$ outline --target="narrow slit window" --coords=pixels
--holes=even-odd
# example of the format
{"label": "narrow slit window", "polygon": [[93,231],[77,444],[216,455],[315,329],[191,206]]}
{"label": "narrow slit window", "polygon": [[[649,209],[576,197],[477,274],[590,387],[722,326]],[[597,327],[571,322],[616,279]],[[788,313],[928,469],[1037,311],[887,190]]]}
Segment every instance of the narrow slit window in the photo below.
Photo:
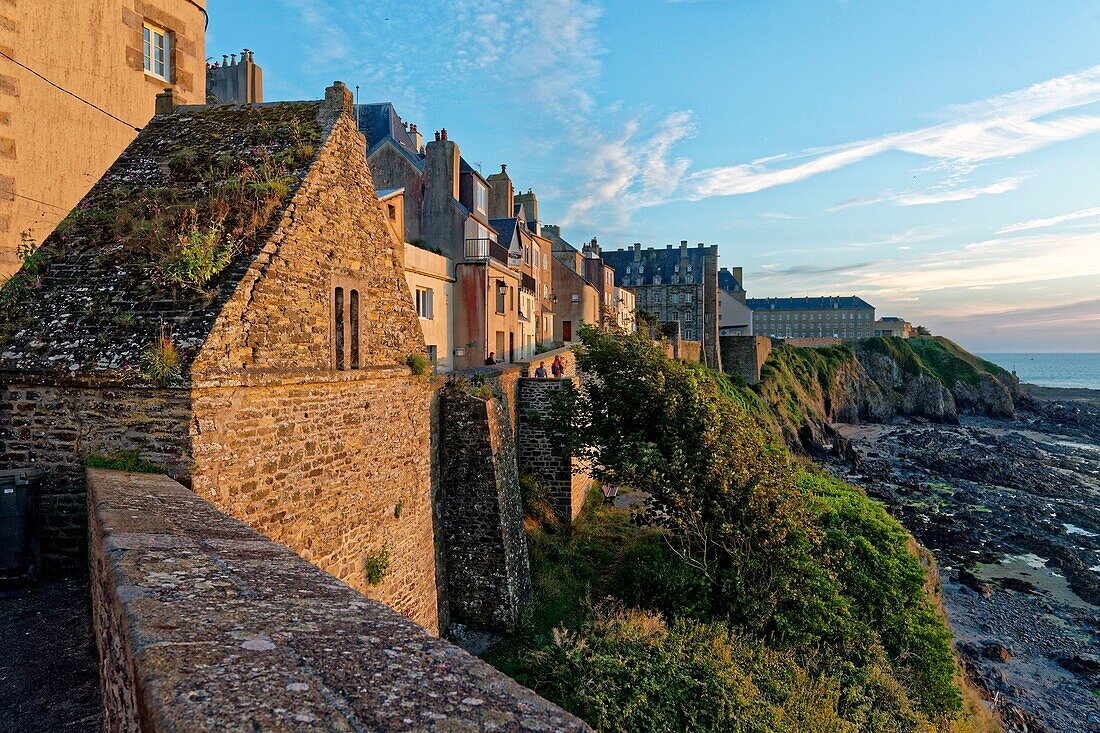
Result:
{"label": "narrow slit window", "polygon": [[345,370],[345,357],[344,353],[345,337],[344,310],[344,289],[340,287],[336,287],[334,294],[334,325],[335,329],[334,338],[335,362],[336,370]]}
{"label": "narrow slit window", "polygon": [[350,369],[359,369],[359,291],[352,289],[350,295],[350,302],[349,313],[351,342],[350,349]]}

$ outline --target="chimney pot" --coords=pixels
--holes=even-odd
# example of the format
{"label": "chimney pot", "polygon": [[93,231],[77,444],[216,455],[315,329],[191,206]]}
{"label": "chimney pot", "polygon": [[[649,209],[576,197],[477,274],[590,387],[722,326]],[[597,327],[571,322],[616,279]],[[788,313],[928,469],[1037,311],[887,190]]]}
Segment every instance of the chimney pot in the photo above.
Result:
{"label": "chimney pot", "polygon": [[441,140],[441,136],[439,131],[435,131],[434,135],[435,139],[435,141],[439,141]]}
{"label": "chimney pot", "polygon": [[223,53],[222,60],[222,65],[224,66],[228,65],[228,56],[224,54]]}
{"label": "chimney pot", "polygon": [[446,128],[442,128],[441,131],[441,136],[442,140],[446,140],[448,139],[448,135],[447,130]]}
{"label": "chimney pot", "polygon": [[237,63],[237,56],[235,53],[230,55],[231,57],[231,65],[236,65]]}
{"label": "chimney pot", "polygon": [[507,167],[505,163],[502,163],[501,166],[501,173],[505,173],[506,171],[506,167]]}

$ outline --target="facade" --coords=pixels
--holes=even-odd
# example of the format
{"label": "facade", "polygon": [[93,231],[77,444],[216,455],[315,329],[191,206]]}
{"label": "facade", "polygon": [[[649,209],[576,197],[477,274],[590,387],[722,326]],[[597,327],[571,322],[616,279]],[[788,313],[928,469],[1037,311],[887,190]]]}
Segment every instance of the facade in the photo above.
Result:
{"label": "facade", "polygon": [[874,328],[874,336],[880,336],[889,337],[910,338],[916,336],[916,331],[910,322],[898,317],[883,317],[875,321]]}
{"label": "facade", "polygon": [[821,296],[823,297],[766,298],[747,299],[746,303],[752,311],[754,335],[783,339],[864,339],[874,335],[875,315],[873,306],[857,296]]}
{"label": "facade", "polygon": [[[284,103],[243,110],[189,107],[155,117],[41,248],[47,264],[38,285],[4,308],[4,345],[0,359],[0,468],[35,468],[39,473],[44,557],[78,560],[86,538],[85,457],[132,450],[224,512],[252,526],[368,596],[384,602],[434,632],[439,618],[431,469],[432,389],[427,379],[411,374],[404,361],[425,346],[403,267],[403,254],[381,214],[353,114],[350,90],[336,82],[322,102]],[[199,287],[148,275],[154,264],[171,269],[172,251],[159,260],[143,247],[127,251],[123,268],[105,253],[118,253],[118,226],[134,217],[161,216],[135,205],[134,186],[145,196],[175,196],[168,182],[184,183],[199,218],[216,216],[224,199],[209,166],[225,160],[242,171],[257,166],[260,141],[267,153],[289,161],[289,189],[265,204],[266,217],[240,235],[243,245],[222,270]],[[249,196],[227,207],[226,223],[257,221]],[[318,143],[306,149],[282,130],[293,126]],[[364,571],[372,559],[388,558],[385,574],[375,578]],[[178,356],[176,371],[157,371],[171,351]],[[205,156],[195,165],[178,153],[196,148]]]}
{"label": "facade", "polygon": [[454,264],[450,259],[404,242],[405,264],[405,275],[425,340],[425,352],[438,372],[450,372],[454,367],[453,348],[453,307],[455,278]]}
{"label": "facade", "polygon": [[262,69],[254,63],[254,52],[243,48],[238,61],[237,54],[223,55],[222,61],[206,64],[206,86],[207,104],[254,104],[263,102]]}
{"label": "facade", "polygon": [[689,247],[685,239],[678,248],[668,245],[665,249],[643,248],[636,242],[631,249],[601,251],[601,257],[615,271],[615,285],[635,291],[637,307],[653,314],[659,321],[678,322],[683,340],[700,342],[702,347],[701,361],[710,367],[721,368],[718,341],[718,254],[716,245]]}
{"label": "facade", "polygon": [[582,253],[559,236],[559,229],[555,226],[546,226],[543,233],[551,242],[552,297],[556,299],[554,306],[554,344],[566,344],[576,342],[581,324],[597,324],[601,322],[601,295],[599,289],[585,277],[585,259]]}
{"label": "facade", "polygon": [[[170,87],[179,103],[204,103],[206,0],[101,0],[97,2],[9,2],[0,13],[0,43],[17,63],[5,59],[0,79],[0,119],[4,123],[0,138],[0,280],[15,271],[19,264],[17,252],[23,231],[35,242],[41,242],[85,194],[154,115],[156,95]],[[71,96],[36,76],[34,72],[76,96]]]}
{"label": "facade", "polygon": [[718,327],[720,336],[745,336],[752,335],[752,313],[746,304],[746,292],[743,286],[743,272],[741,267],[736,267],[731,271],[726,268],[721,268],[718,275]]}

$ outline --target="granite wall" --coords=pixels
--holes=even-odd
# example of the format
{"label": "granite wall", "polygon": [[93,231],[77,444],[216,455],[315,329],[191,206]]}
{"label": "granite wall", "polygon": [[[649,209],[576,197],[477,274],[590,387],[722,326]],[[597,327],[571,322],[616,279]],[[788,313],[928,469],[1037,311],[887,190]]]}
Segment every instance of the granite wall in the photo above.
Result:
{"label": "granite wall", "polygon": [[560,519],[567,523],[572,521],[580,512],[592,481],[578,459],[573,456],[555,428],[552,411],[552,396],[565,385],[573,386],[573,379],[555,379],[521,378],[518,384],[518,400],[519,420],[517,428],[517,446],[518,468],[520,472],[529,472],[538,476],[550,492],[550,504]]}
{"label": "granite wall", "polygon": [[215,509],[211,504],[165,476],[88,470],[93,621],[101,658],[101,684],[106,730],[136,732],[255,730],[487,731],[492,730],[588,731],[589,726],[457,647],[436,638],[386,606],[366,598],[281,545]]}
{"label": "granite wall", "polygon": [[761,368],[771,351],[772,345],[771,339],[759,336],[721,336],[720,341],[723,370],[727,373],[739,375],[746,383],[751,385],[759,383],[760,379]]}
{"label": "granite wall", "polygon": [[451,620],[483,628],[508,629],[514,627],[531,596],[531,581],[515,452],[508,406],[499,396],[480,396],[452,387],[443,392],[441,439],[443,543],[446,555],[447,589]]}

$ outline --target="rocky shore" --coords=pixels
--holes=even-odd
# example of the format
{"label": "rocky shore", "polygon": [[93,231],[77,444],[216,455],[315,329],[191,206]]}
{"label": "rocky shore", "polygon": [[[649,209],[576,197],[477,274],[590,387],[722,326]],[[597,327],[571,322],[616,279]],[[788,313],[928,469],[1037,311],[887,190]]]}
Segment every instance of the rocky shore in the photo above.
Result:
{"label": "rocky shore", "polygon": [[882,501],[938,559],[944,593],[944,605],[969,676],[984,692],[1010,731],[1100,731],[1100,442],[1100,406],[1087,400],[1062,400],[1048,391],[1039,399],[1018,399],[1014,418],[960,415],[958,424],[934,423],[920,417],[896,418],[889,424],[835,424],[839,457],[830,460],[831,468]]}

